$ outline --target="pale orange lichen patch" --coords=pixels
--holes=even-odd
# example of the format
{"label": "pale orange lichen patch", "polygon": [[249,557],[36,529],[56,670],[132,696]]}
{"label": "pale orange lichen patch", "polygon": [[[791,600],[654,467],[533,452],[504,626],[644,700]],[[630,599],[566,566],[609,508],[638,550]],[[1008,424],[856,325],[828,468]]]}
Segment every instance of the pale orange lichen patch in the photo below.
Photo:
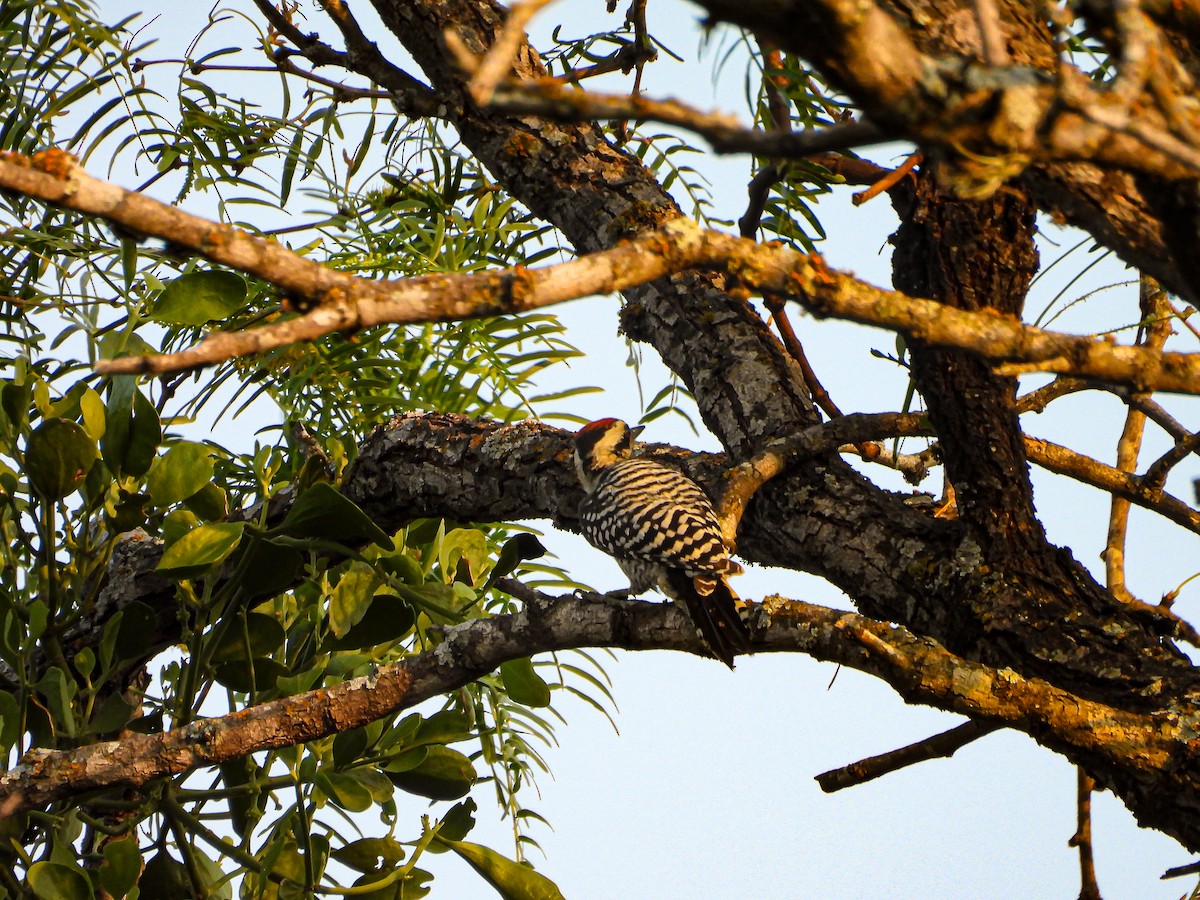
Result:
{"label": "pale orange lichen patch", "polygon": [[335,285],[325,290],[317,301],[320,306],[344,306],[348,303],[349,295],[344,287]]}
{"label": "pale orange lichen patch", "polygon": [[835,284],[837,281],[836,273],[829,269],[822,256],[814,253],[807,256],[808,261],[814,280],[826,284]]}
{"label": "pale orange lichen patch", "polygon": [[34,153],[30,159],[33,167],[60,179],[66,179],[75,167],[78,161],[76,157],[58,148],[49,148]]}

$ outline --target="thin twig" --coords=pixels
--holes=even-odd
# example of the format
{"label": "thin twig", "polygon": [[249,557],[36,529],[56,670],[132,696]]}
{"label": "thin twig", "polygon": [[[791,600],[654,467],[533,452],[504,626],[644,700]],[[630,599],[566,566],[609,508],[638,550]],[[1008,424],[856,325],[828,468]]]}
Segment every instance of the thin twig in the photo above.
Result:
{"label": "thin twig", "polygon": [[999,729],[996,724],[969,721],[954,728],[898,749],[862,760],[818,775],[815,779],[824,792],[831,793],[870,781],[912,765],[932,759],[951,757],[960,748]]}
{"label": "thin twig", "polygon": [[1135,504],[1151,510],[1189,530],[1200,533],[1200,513],[1181,500],[1161,490],[1152,490],[1145,486],[1139,478],[1060,445],[1030,436],[1025,436],[1025,452],[1029,461],[1058,474],[1064,475],[1129,500]]}
{"label": "thin twig", "polygon": [[995,0],[974,0],[976,19],[980,34],[983,59],[989,66],[1002,67],[1010,63],[1004,35],[1000,25],[999,15]]}
{"label": "thin twig", "polygon": [[861,205],[883,192],[888,190],[896,185],[918,165],[924,161],[924,155],[919,151],[909,155],[902,164],[864,190],[852,195],[852,203],[856,206]]}
{"label": "thin twig", "polygon": [[717,507],[717,513],[726,543],[734,547],[738,526],[749,501],[766,482],[779,475],[797,460],[835,451],[844,444],[859,444],[869,440],[889,437],[927,435],[932,434],[929,422],[923,415],[914,413],[889,413],[885,414],[852,414],[810,427],[796,435],[773,442],[749,459],[725,471],[725,481]]}
{"label": "thin twig", "polygon": [[1078,900],[1101,900],[1095,869],[1092,839],[1091,812],[1091,799],[1096,783],[1081,767],[1077,767],[1077,830],[1068,842],[1068,846],[1078,848],[1081,874],[1081,888]]}
{"label": "thin twig", "polygon": [[479,106],[486,106],[490,101],[498,85],[512,69],[514,58],[525,38],[525,26],[534,15],[554,0],[524,0],[510,7],[503,26],[491,47],[475,69],[467,90]]}
{"label": "thin twig", "polygon": [[[1112,495],[1106,545],[1103,555],[1108,589],[1119,599],[1126,602],[1136,599],[1128,589],[1125,578],[1125,563],[1124,552],[1131,501],[1123,497]],[[1139,302],[1143,321],[1147,322],[1139,343],[1152,350],[1160,351],[1171,333],[1169,316],[1164,314],[1164,293],[1147,275],[1141,275]],[[1135,472],[1144,434],[1146,414],[1130,406],[1116,449],[1116,469],[1129,473]]]}

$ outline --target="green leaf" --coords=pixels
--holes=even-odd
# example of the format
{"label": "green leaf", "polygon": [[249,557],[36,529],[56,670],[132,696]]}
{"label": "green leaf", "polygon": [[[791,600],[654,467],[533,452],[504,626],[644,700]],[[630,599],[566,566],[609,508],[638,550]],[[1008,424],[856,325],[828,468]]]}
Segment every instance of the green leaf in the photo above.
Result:
{"label": "green leaf", "polygon": [[194,529],[198,527],[200,523],[198,517],[188,509],[178,508],[169,513],[164,517],[161,530],[164,548],[168,548]]}
{"label": "green leaf", "polygon": [[273,596],[291,585],[303,561],[303,555],[294,547],[283,547],[258,537],[253,537],[247,551],[247,558],[241,588],[251,598]]}
{"label": "green leaf", "polygon": [[477,529],[455,528],[446,535],[439,548],[439,559],[443,572],[454,573],[460,560],[465,561],[469,568],[469,575],[465,580],[472,585],[491,553],[485,535]]}
{"label": "green leaf", "polygon": [[326,482],[320,482],[313,485],[297,499],[279,529],[283,534],[299,538],[323,538],[337,541],[344,544],[353,544],[360,540],[370,541],[390,551],[395,548],[391,538],[351,501]]}
{"label": "green leaf", "polygon": [[398,787],[409,793],[435,800],[455,800],[467,794],[474,783],[476,774],[469,759],[462,753],[440,745],[429,746],[425,760],[418,766],[406,772],[385,771],[390,780]]}
{"label": "green leaf", "polygon": [[202,519],[208,521],[218,521],[225,518],[228,513],[228,503],[226,491],[215,483],[209,482],[201,490],[184,500],[184,505]]}
{"label": "green leaf", "polygon": [[80,485],[99,456],[96,443],[81,426],[72,421],[60,418],[47,420],[30,435],[26,450],[25,467],[32,489],[45,499],[53,501],[65,498]]}
{"label": "green leaf", "polygon": [[522,532],[515,535],[506,541],[496,559],[489,577],[487,587],[498,578],[505,577],[510,574],[524,561],[539,558],[545,555],[547,551],[535,535],[526,532]]}
{"label": "green leaf", "polygon": [[144,525],[148,519],[145,509],[150,499],[148,495],[143,493],[130,493],[122,489],[118,494],[118,499],[109,506],[106,506],[107,522],[112,533],[121,534],[135,529]]}
{"label": "green leaf", "polygon": [[100,442],[103,459],[110,470],[116,475],[142,476],[148,471],[161,440],[161,427],[157,411],[144,395],[137,389],[135,376],[123,376],[113,377],[105,412],[104,435]]}
{"label": "green leaf", "polygon": [[467,862],[506,900],[565,900],[561,892],[553,882],[530,867],[503,856],[491,849],[478,844],[444,839],[438,836],[433,839],[451,848]]}
{"label": "green leaf", "polygon": [[342,576],[333,590],[329,602],[329,617],[330,629],[336,637],[342,637],[357,623],[362,619],[372,602],[374,589],[378,583],[378,576],[370,566],[359,562],[354,562]]}
{"label": "green leaf", "polygon": [[86,679],[91,675],[95,668],[96,660],[95,652],[89,647],[83,647],[75,655],[73,661],[75,669]]}
{"label": "green leaf", "polygon": [[459,841],[472,830],[476,823],[474,814],[477,810],[477,806],[473,798],[468,798],[456,804],[442,817],[438,831],[438,836],[447,841]]}
{"label": "green leaf", "polygon": [[216,665],[214,675],[215,679],[224,686],[242,693],[260,693],[276,690],[277,679],[287,675],[287,669],[279,663],[268,657],[259,657],[249,660],[228,661]]}
{"label": "green leaf", "polygon": [[76,690],[74,680],[69,678],[58,666],[51,666],[36,684],[37,691],[44,697],[47,707],[53,716],[54,722],[57,727],[66,731],[67,735],[75,735],[75,718],[72,703]]}
{"label": "green leaf", "polygon": [[198,848],[193,846],[191,851],[200,871],[202,883],[207,887],[207,896],[213,900],[232,900],[232,884],[225,876],[219,865]]}
{"label": "green leaf", "polygon": [[247,294],[247,284],[242,276],[223,270],[209,270],[189,273],[169,282],[157,299],[150,316],[154,320],[171,324],[196,326],[228,318],[244,304]]}
{"label": "green leaf", "polygon": [[378,565],[387,573],[397,578],[408,585],[420,585],[425,581],[425,575],[420,564],[414,557],[404,553],[393,553],[395,554],[381,556],[378,561]]}
{"label": "green leaf", "polygon": [[407,633],[415,623],[415,613],[400,597],[388,594],[376,594],[359,621],[342,636],[329,639],[323,643],[323,650],[337,650],[358,649],[395,641]]}
{"label": "green leaf", "polygon": [[550,689],[546,682],[536,673],[530,658],[526,657],[503,663],[500,668],[502,681],[509,696],[513,701],[529,707],[547,707],[550,703]]}
{"label": "green leaf", "polygon": [[432,874],[419,868],[412,868],[401,883],[399,893],[395,896],[395,900],[422,900],[431,893],[431,888],[426,885],[434,879]]}
{"label": "green leaf", "polygon": [[154,461],[162,436],[161,424],[157,410],[140,391],[135,391],[132,402],[132,418],[129,425],[127,442],[125,446],[122,470],[125,474],[135,477],[140,477],[146,474]]}
{"label": "green leaf", "polygon": [[161,850],[147,862],[138,882],[140,900],[174,900],[178,898],[192,896],[192,886],[184,865],[170,856],[165,850]]}
{"label": "green leaf", "polygon": [[165,550],[156,567],[157,571],[171,574],[176,577],[187,578],[214,567],[226,559],[233,551],[240,541],[245,527],[244,523],[201,524],[177,540]]}
{"label": "green leaf", "polygon": [[336,805],[350,812],[363,812],[373,806],[373,799],[369,790],[364,786],[350,773],[342,773],[327,771],[319,771],[316,777],[316,783]]}
{"label": "green leaf", "polygon": [[333,742],[332,755],[335,767],[341,769],[358,760],[368,745],[369,739],[366,729],[360,727],[336,734]]}
{"label": "green leaf", "polygon": [[444,744],[465,740],[472,736],[470,721],[464,713],[454,710],[442,710],[422,720],[413,738],[409,742],[410,746],[433,743]]}
{"label": "green leaf", "polygon": [[30,384],[18,384],[12,381],[6,381],[0,391],[0,403],[17,433],[23,431],[28,423],[29,418],[30,392]]}
{"label": "green leaf", "polygon": [[404,859],[405,853],[403,846],[392,838],[364,838],[352,842],[332,853],[333,859],[359,872],[368,873],[384,868],[391,868]]}
{"label": "green leaf", "polygon": [[0,693],[0,749],[6,750],[15,745],[21,733],[21,724],[20,711],[15,694],[5,691]]}
{"label": "green leaf", "polygon": [[137,707],[128,701],[120,694],[113,693],[108,695],[97,710],[93,714],[91,720],[88,724],[87,729],[91,734],[107,734],[120,730],[129,720],[131,715]]}
{"label": "green leaf", "polygon": [[304,692],[314,688],[318,680],[326,674],[326,666],[322,664],[317,664],[295,675],[283,676],[277,679],[276,686],[283,695],[290,696]]}
{"label": "green leaf", "polygon": [[98,393],[93,389],[87,388],[79,398],[81,415],[84,429],[93,440],[97,441],[101,440],[105,432],[106,416],[104,405]]}
{"label": "green leaf", "polygon": [[214,471],[210,448],[194,442],[182,442],[170,448],[151,468],[147,477],[147,489],[157,506],[162,508],[193,496],[211,481]]}
{"label": "green leaf", "polygon": [[120,839],[112,840],[105,844],[103,852],[104,860],[98,871],[99,881],[106,891],[115,898],[124,897],[137,882],[141,870],[142,860],[136,837],[126,837]]}
{"label": "green leaf", "polygon": [[244,625],[239,622],[229,629],[214,651],[212,658],[214,662],[243,661],[256,657],[268,656],[283,644],[287,634],[281,623],[272,615],[251,612],[246,614]]}
{"label": "green leaf", "polygon": [[428,747],[419,746],[397,754],[389,760],[385,768],[385,773],[389,774],[395,772],[408,772],[420,766],[428,756]]}
{"label": "green leaf", "polygon": [[258,770],[251,757],[243,757],[220,763],[219,768],[223,784],[228,788],[244,788],[240,790],[232,790],[227,797],[232,825],[236,834],[244,840],[250,836],[251,831],[262,815],[268,799],[268,791],[254,791],[247,789]]}
{"label": "green leaf", "polygon": [[149,648],[151,638],[157,633],[155,612],[147,605],[137,600],[127,604],[120,613],[120,621],[114,643],[114,651],[118,660],[129,660],[136,659],[143,655]]}
{"label": "green leaf", "polygon": [[53,862],[41,861],[30,866],[28,873],[28,881],[36,896],[42,900],[90,900],[93,896],[92,886],[86,875],[79,869]]}

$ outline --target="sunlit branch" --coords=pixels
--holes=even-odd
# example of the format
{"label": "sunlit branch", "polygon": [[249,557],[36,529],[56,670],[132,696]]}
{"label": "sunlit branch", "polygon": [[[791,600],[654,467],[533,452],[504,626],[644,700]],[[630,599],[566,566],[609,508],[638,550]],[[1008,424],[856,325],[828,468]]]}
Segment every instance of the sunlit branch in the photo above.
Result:
{"label": "sunlit branch", "polygon": [[1025,436],[1025,452],[1030,461],[1057,474],[1062,474],[1126,499],[1135,504],[1152,510],[1189,530],[1200,533],[1200,513],[1181,500],[1161,490],[1148,487],[1136,476],[1112,467],[1062,446],[1030,436]]}
{"label": "sunlit branch", "polygon": [[[157,734],[136,734],[67,751],[30,751],[18,766],[0,777],[0,812],[7,816],[66,797],[112,787],[141,788],[151,781],[261,751],[302,743],[361,726],[472,681],[510,659],[576,647],[616,647],[704,652],[693,626],[674,605],[613,599],[602,595],[548,597],[537,594],[520,613],[477,619],[446,630],[439,646],[365,676]],[[971,716],[983,723],[1026,731],[1067,756],[1079,753],[1100,764],[1135,765],[1147,772],[1164,772],[1188,741],[1186,729],[1078,697],[1045,682],[994,669],[951,653],[935,642],[863,616],[772,596],[750,614],[754,643],[757,652],[799,652],[875,674],[908,700]]]}
{"label": "sunlit branch", "polygon": [[263,279],[315,307],[308,313],[255,329],[211,335],[199,344],[178,353],[101,361],[97,372],[160,373],[202,366],[346,330],[358,330],[382,324],[456,320],[526,311],[589,295],[611,293],[691,268],[723,269],[744,286],[794,300],[819,317],[834,317],[895,330],[933,345],[956,347],[1027,370],[1064,371],[1112,382],[1126,382],[1143,391],[1161,390],[1200,394],[1200,354],[1162,353],[1093,338],[1044,331],[988,310],[969,311],[875,287],[827,267],[820,258],[777,245],[764,245],[703,228],[683,217],[602,252],[554,266],[385,281],[359,278],[321,266],[272,241],[188,214],[176,208],[88,176],[62,151],[43,151],[31,157],[11,153],[0,155],[0,187],[108,220],[137,233],[158,237],[222,264]]}

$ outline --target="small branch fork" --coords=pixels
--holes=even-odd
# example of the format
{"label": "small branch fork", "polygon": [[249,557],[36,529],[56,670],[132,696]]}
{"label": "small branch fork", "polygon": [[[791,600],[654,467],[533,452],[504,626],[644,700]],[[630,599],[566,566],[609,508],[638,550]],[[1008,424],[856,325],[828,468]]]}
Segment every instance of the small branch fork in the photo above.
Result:
{"label": "small branch fork", "polygon": [[[494,85],[488,107],[496,111],[574,121],[635,118],[679,126],[703,136],[718,153],[751,152],[764,157],[789,158],[906,138],[925,144],[938,145],[970,164],[980,159],[1004,157],[1018,166],[1007,174],[1014,175],[1036,159],[1110,163],[1176,180],[1200,172],[1200,150],[1196,147],[1198,127],[1180,97],[1190,95],[1188,74],[1149,18],[1131,2],[1114,3],[1121,55],[1120,75],[1108,89],[1095,84],[1079,69],[1061,61],[1056,83],[1047,83],[1044,72],[1011,63],[995,0],[974,0],[983,60],[965,67],[962,59],[938,59],[920,54],[910,45],[892,51],[910,64],[903,74],[921,83],[893,85],[890,97],[910,91],[949,99],[925,113],[929,121],[914,121],[886,132],[865,121],[798,133],[745,128],[731,117],[696,109],[674,100],[651,100],[638,96],[593,94],[566,89],[551,79]],[[996,96],[996,120],[977,124],[974,150],[966,152],[959,122],[978,118],[977,84],[990,84]],[[459,62],[468,72],[477,72],[483,64],[450,35]],[[935,77],[943,81],[935,90],[928,81]],[[1007,136],[997,145],[997,134]]]}
{"label": "small branch fork", "polygon": [[717,513],[726,543],[735,548],[737,531],[750,499],[763,485],[780,474],[799,459],[837,451],[845,445],[859,445],[870,440],[902,435],[911,436],[933,434],[928,421],[921,413],[851,414],[808,428],[794,436],[772,442],[748,460],[730,468],[724,475],[725,481],[717,507]]}
{"label": "small branch fork", "polygon": [[[574,647],[615,647],[703,652],[692,625],[674,605],[612,599],[600,595],[548,597],[500,579],[496,586],[528,597],[526,608],[519,613],[478,619],[446,630],[441,644],[368,676],[270,702],[218,718],[201,720],[160,734],[131,736],[66,751],[30,751],[17,767],[0,776],[0,810],[5,816],[87,792],[114,787],[141,789],[154,779],[179,774],[264,750],[306,742],[360,726],[466,684],[510,659]],[[971,716],[983,724],[1024,730],[1059,752],[1086,754],[1094,761],[1163,773],[1186,751],[1186,735],[1176,726],[1076,697],[1045,682],[1024,679],[1009,670],[997,670],[957,656],[932,641],[858,615],[777,597],[751,609],[750,621],[757,652],[800,652],[875,674],[896,688],[908,700]]]}
{"label": "small branch fork", "polygon": [[275,243],[226,225],[214,223],[86,175],[68,154],[49,149],[29,157],[12,153],[0,154],[0,188],[100,217],[141,234],[162,238],[214,261],[266,280],[290,295],[312,301],[316,308],[303,315],[242,332],[212,334],[199,344],[178,353],[101,361],[96,370],[105,373],[159,373],[189,369],[328,335],[382,324],[456,320],[530,310],[593,294],[607,294],[691,268],[716,268],[730,273],[740,284],[797,301],[812,313],[893,329],[935,345],[958,347],[992,359],[1045,371],[1065,371],[1110,382],[1128,383],[1142,391],[1161,390],[1200,394],[1200,354],[1162,353],[1143,347],[1118,346],[1104,340],[1045,331],[987,311],[967,311],[877,288],[826,267],[819,257],[706,230],[682,217],[606,251],[561,264],[533,270],[520,266],[498,271],[386,281],[369,280],[328,269]]}

